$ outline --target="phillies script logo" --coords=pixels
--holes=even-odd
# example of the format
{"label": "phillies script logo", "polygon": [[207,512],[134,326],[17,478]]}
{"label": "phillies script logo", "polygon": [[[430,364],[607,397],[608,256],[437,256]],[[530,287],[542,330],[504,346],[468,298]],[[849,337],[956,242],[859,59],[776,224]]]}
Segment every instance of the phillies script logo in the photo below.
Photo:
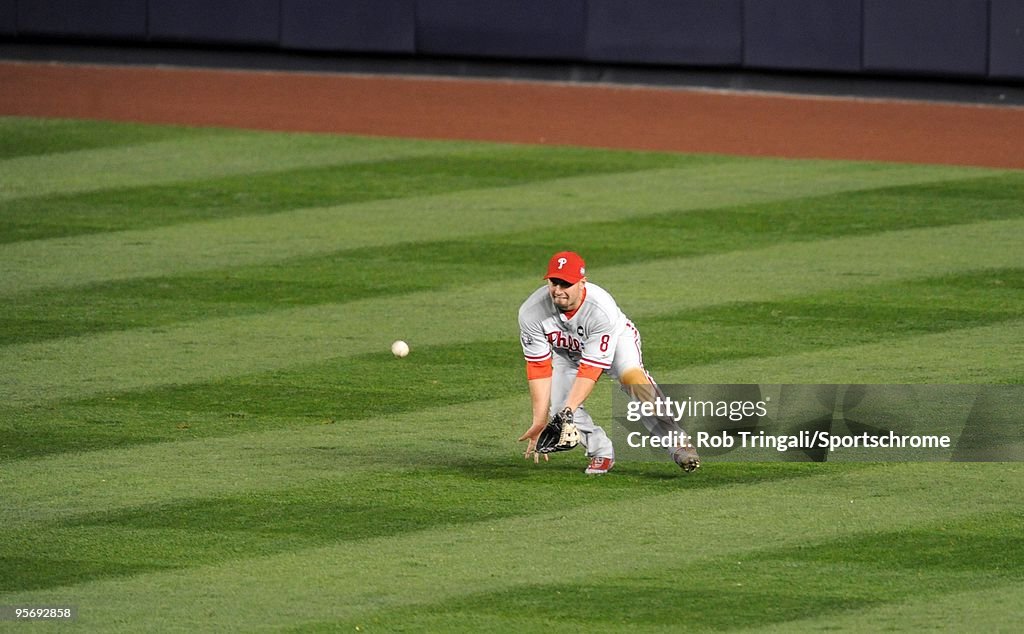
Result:
{"label": "phillies script logo", "polygon": [[555,348],[565,349],[571,351],[581,351],[583,347],[583,343],[571,335],[557,331],[547,333],[546,336],[551,346]]}

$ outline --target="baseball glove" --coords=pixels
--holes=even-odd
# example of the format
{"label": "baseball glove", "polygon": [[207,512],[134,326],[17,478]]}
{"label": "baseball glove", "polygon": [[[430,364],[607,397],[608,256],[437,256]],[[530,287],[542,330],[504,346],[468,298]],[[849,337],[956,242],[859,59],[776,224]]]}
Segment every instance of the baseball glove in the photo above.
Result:
{"label": "baseball glove", "polygon": [[573,420],[573,413],[571,409],[565,408],[554,415],[547,425],[538,437],[536,445],[536,453],[543,454],[571,450],[579,444],[580,434]]}

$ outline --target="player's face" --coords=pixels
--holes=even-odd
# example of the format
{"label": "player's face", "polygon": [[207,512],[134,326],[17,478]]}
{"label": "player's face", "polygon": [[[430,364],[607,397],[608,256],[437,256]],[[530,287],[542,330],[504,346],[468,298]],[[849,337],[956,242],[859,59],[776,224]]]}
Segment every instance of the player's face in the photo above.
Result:
{"label": "player's face", "polygon": [[553,302],[557,308],[565,312],[575,310],[580,305],[585,278],[574,284],[571,284],[567,281],[551,277],[548,281],[548,290]]}

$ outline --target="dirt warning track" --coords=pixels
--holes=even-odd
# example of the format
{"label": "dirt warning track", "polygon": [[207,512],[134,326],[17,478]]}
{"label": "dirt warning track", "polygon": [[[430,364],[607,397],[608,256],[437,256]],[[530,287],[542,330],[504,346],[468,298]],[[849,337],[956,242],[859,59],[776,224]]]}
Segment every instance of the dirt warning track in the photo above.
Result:
{"label": "dirt warning track", "polygon": [[850,99],[589,84],[180,68],[0,62],[0,115],[80,118],[157,123],[441,139],[458,139],[742,155],[867,160],[1024,168],[1024,108],[881,100]]}

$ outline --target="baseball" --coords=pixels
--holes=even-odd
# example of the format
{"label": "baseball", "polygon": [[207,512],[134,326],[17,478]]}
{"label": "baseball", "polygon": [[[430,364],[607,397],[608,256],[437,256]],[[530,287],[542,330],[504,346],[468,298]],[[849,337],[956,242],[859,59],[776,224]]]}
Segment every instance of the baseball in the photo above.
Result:
{"label": "baseball", "polygon": [[395,355],[393,356],[400,358],[405,357],[410,353],[410,349],[407,343],[401,340],[396,340],[391,346],[391,352]]}

